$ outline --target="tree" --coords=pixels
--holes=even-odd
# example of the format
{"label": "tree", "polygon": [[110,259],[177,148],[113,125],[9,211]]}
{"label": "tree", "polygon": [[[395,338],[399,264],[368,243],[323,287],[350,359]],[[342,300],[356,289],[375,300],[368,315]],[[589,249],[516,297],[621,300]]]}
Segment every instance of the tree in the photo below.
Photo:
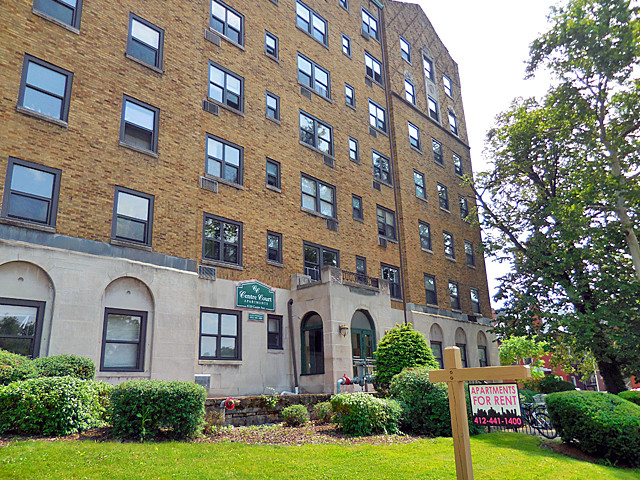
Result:
{"label": "tree", "polygon": [[544,348],[548,345],[545,341],[537,342],[533,339],[525,336],[513,336],[503,340],[499,347],[499,355],[501,364],[505,365],[528,364],[531,368],[531,373],[533,378],[542,378],[544,375],[541,370],[544,365],[542,358],[546,353]]}

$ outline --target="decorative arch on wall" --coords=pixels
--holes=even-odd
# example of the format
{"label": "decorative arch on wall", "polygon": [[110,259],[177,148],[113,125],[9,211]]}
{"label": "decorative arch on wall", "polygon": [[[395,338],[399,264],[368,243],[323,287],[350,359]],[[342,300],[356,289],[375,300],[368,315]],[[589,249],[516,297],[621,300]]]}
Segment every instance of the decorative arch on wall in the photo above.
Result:
{"label": "decorative arch on wall", "polygon": [[490,365],[489,356],[488,357],[487,339],[485,334],[483,331],[479,331],[477,335],[477,341],[479,364],[480,367],[485,367]]}
{"label": "decorative arch on wall", "polygon": [[316,311],[312,311],[305,314],[301,322],[301,355],[302,375],[324,374],[324,342],[323,321],[320,315]]}
{"label": "decorative arch on wall", "polygon": [[351,321],[351,334],[352,356],[354,363],[364,361],[368,364],[372,364],[374,359],[373,354],[376,348],[376,339],[375,326],[372,318],[368,311],[364,309],[359,309],[354,312]]}
{"label": "decorative arch on wall", "polygon": [[444,342],[444,338],[443,331],[439,324],[433,323],[430,328],[429,336],[430,342],[430,346],[435,358],[439,365],[441,369],[444,368],[444,359],[443,354]]}
{"label": "decorative arch on wall", "polygon": [[455,342],[457,347],[460,348],[460,351],[463,367],[468,367],[467,337],[465,331],[460,327],[456,329],[455,336]]}

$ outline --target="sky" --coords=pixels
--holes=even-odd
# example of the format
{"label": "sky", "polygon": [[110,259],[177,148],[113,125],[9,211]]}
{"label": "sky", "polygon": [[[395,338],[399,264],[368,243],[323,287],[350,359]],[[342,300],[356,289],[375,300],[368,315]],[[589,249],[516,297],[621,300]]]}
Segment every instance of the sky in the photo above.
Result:
{"label": "sky", "polygon": [[[517,97],[543,96],[552,81],[544,71],[531,80],[525,80],[525,63],[528,58],[530,42],[549,29],[547,18],[551,6],[558,4],[557,0],[414,0],[410,2],[420,4],[452,57],[458,63],[466,122],[471,150],[471,159],[475,172],[488,170],[487,159],[483,158],[484,142],[487,131],[493,126],[495,116],[508,108],[512,100]],[[499,283],[496,279],[508,271],[508,265],[495,263],[486,258],[490,293],[493,298]],[[491,299],[494,307],[499,306]]]}

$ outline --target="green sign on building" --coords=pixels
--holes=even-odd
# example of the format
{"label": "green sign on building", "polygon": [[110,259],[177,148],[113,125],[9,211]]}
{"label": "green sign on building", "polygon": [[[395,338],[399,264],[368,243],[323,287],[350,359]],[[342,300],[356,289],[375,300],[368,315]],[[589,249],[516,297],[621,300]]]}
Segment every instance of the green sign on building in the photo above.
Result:
{"label": "green sign on building", "polygon": [[264,314],[253,313],[249,313],[248,316],[248,320],[252,321],[256,321],[263,322],[264,320]]}
{"label": "green sign on building", "polygon": [[275,311],[275,290],[266,285],[254,280],[251,281],[240,283],[236,285],[236,307],[248,309],[271,311]]}

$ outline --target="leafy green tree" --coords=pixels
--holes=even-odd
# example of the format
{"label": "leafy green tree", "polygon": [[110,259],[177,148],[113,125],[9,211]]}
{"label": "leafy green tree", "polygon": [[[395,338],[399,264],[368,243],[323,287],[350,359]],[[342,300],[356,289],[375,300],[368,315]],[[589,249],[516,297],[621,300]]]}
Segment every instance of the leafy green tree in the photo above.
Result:
{"label": "leafy green tree", "polygon": [[542,378],[544,375],[541,369],[544,365],[542,358],[545,354],[545,348],[548,344],[545,342],[537,342],[531,338],[523,336],[513,336],[506,339],[500,344],[499,349],[500,362],[504,365],[527,364],[531,366],[531,373],[533,378]]}

